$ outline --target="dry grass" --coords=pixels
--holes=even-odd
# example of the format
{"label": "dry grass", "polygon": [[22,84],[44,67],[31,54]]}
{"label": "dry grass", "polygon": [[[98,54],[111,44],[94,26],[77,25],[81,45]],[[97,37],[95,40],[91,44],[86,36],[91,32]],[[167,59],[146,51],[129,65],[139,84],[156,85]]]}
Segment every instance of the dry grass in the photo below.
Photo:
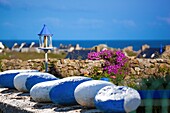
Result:
{"label": "dry grass", "polygon": [[[36,59],[43,59],[44,57],[44,53],[29,52],[4,52],[6,53],[1,53],[0,56],[0,60],[3,59],[19,59],[23,60]],[[53,53],[48,53],[48,58],[57,58],[58,59],[65,58],[66,54],[66,53],[55,54]]]}

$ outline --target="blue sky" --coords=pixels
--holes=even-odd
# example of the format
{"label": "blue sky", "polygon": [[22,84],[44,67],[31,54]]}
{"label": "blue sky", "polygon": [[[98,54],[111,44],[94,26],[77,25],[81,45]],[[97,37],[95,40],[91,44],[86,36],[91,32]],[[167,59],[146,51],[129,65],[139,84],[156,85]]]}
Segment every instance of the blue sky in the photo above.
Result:
{"label": "blue sky", "polygon": [[143,40],[147,39],[164,40],[170,40],[170,0],[0,0],[0,40],[7,39],[17,39],[38,40],[38,34],[41,30],[44,24],[46,24],[50,32],[54,34],[53,36],[53,40],[107,40]]}

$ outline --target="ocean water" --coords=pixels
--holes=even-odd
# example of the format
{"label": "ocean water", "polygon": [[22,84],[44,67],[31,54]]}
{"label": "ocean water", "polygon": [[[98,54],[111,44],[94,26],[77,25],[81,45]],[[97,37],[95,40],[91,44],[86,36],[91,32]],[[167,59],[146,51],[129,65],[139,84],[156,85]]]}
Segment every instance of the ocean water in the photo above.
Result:
{"label": "ocean water", "polygon": [[[91,48],[95,46],[95,45],[104,44],[108,45],[110,47],[114,48],[118,48],[122,49],[129,46],[133,46],[133,50],[137,51],[137,50],[141,49],[141,46],[145,44],[150,45],[150,47],[156,48],[160,48],[161,44],[162,46],[169,45],[170,45],[170,40],[53,40],[53,46],[58,48],[60,44],[67,45],[71,44],[74,45],[78,44],[81,46],[79,47],[87,48]],[[20,43],[27,42],[25,43],[29,44],[32,42],[36,42],[34,43],[38,44],[38,40],[0,40],[0,42],[1,42],[7,46],[7,47],[11,48],[14,44],[15,43],[22,44]]]}

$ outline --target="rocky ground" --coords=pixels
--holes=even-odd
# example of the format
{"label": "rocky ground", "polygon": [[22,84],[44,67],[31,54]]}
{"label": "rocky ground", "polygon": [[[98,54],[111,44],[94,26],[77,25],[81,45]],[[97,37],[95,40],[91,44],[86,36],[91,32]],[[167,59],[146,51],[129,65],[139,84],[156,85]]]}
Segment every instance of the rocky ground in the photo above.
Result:
{"label": "rocky ground", "polygon": [[34,113],[102,113],[99,110],[95,109],[88,109],[79,105],[69,106],[61,106],[51,103],[38,103],[32,100],[30,97],[29,93],[24,93],[16,91],[18,90],[5,88],[0,88],[0,113]]}

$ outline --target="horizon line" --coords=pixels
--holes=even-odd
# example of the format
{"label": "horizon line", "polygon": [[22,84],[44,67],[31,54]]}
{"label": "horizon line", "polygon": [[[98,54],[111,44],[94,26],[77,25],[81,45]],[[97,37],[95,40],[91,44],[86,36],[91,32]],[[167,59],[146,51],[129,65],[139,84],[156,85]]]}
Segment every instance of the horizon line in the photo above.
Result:
{"label": "horizon line", "polygon": [[[106,40],[111,41],[154,41],[152,40],[157,41],[165,40],[170,41],[170,39],[102,39],[96,40],[98,39],[94,40],[96,39],[70,39],[72,40],[68,39],[58,39],[58,41],[108,41]],[[16,41],[21,40],[21,41],[24,40],[29,41],[34,40],[35,42],[36,39],[0,39],[0,41],[5,41],[6,40],[10,41],[11,40],[11,41],[18,40]],[[53,39],[52,41],[57,41],[57,39]],[[37,40],[38,42],[38,39]]]}

